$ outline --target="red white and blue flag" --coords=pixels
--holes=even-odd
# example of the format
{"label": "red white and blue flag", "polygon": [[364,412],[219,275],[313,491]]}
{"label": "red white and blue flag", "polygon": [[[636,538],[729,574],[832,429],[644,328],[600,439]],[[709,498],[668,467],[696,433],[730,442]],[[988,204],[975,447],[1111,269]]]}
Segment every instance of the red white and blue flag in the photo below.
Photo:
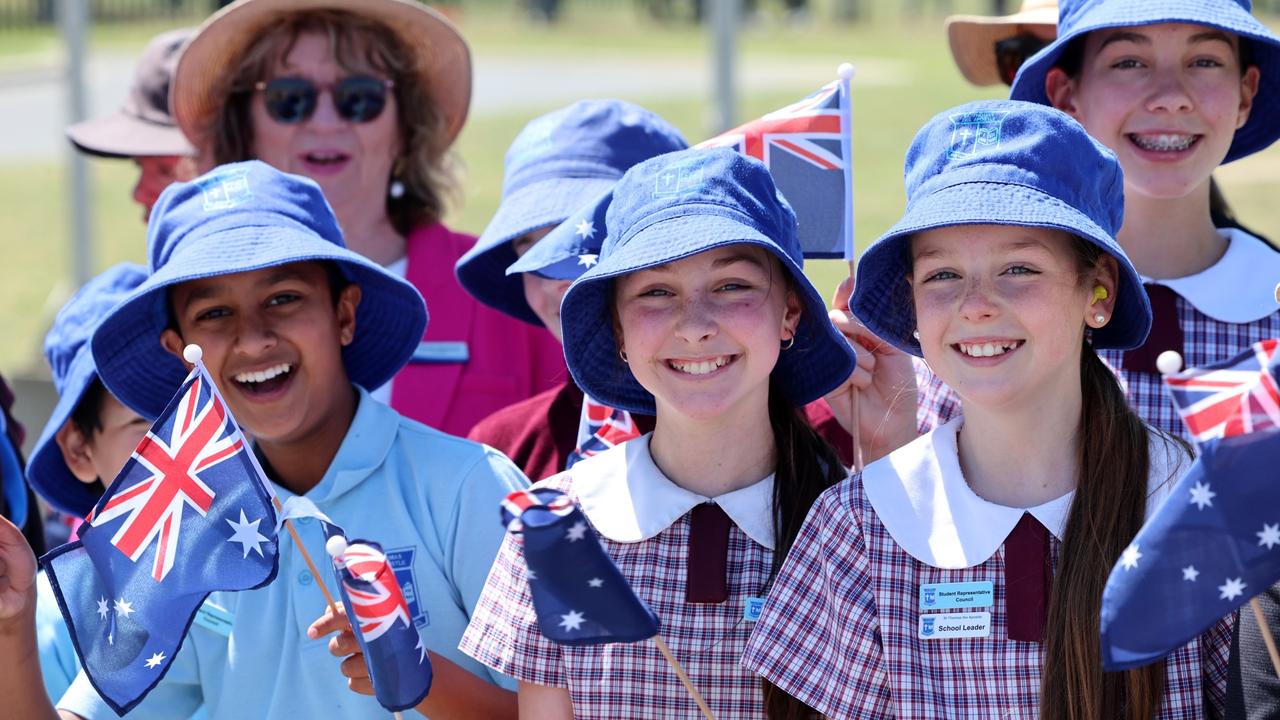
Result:
{"label": "red white and blue flag", "polygon": [[849,81],[839,79],[824,86],[806,98],[700,143],[697,148],[729,147],[763,162],[769,169],[777,186],[796,214],[799,239],[806,258],[836,258],[853,259],[853,210]]}
{"label": "red white and blue flag", "polygon": [[579,425],[577,446],[567,459],[566,469],[583,459],[603,452],[624,442],[637,438],[642,434],[628,411],[613,408],[598,402],[585,396]]}
{"label": "red white and blue flag", "polygon": [[1277,410],[1278,345],[1274,339],[1255,344],[1250,350],[1225,362],[1168,376],[1164,380],[1202,454],[1177,480],[1164,501],[1149,517],[1111,572],[1103,596],[1100,627],[1104,666],[1109,670],[1121,670],[1151,663],[1196,637],[1251,598],[1280,580],[1280,485],[1274,479],[1280,461],[1280,414]]}
{"label": "red white and blue flag", "polygon": [[210,592],[247,590],[268,584],[277,571],[276,518],[270,488],[239,429],[203,365],[198,363],[81,527],[79,540],[51,551],[42,559],[86,674],[103,699],[120,714],[128,713],[164,675],[179,649],[194,614]]}
{"label": "red white and blue flag", "polygon": [[[333,558],[335,575],[342,599],[368,668],[376,699],[387,711],[398,712],[413,708],[427,696],[432,682],[432,668],[424,642],[411,618],[409,608],[393,569],[380,544],[367,540],[351,540],[343,552]],[[325,522],[324,526],[327,536],[341,535],[341,528]]]}

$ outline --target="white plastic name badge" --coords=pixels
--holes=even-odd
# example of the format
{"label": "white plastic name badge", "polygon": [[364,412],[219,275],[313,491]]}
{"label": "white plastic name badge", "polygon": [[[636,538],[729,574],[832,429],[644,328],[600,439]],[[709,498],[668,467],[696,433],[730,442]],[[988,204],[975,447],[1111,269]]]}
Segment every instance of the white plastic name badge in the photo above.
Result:
{"label": "white plastic name badge", "polygon": [[418,346],[411,359],[411,363],[439,364],[444,363],[466,364],[469,359],[469,351],[468,344],[464,341],[423,341]]}
{"label": "white plastic name badge", "polygon": [[974,612],[972,613],[957,613],[927,614],[919,616],[918,637],[922,639],[984,638],[991,636],[991,616],[989,612]]}

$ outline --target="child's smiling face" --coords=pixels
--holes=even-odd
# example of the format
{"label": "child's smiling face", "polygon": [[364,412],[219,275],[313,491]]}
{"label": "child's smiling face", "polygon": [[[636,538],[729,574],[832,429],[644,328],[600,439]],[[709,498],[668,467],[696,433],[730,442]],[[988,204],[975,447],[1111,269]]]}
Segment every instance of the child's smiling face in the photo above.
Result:
{"label": "child's smiling face", "polygon": [[1098,271],[1082,276],[1072,237],[1063,231],[998,225],[961,225],[923,231],[911,240],[912,269],[909,275],[921,348],[932,370],[967,402],[989,409],[1024,406],[1028,402],[1051,400],[1078,387],[1084,325],[1099,326],[1094,316],[1101,312],[1109,321],[1113,300],[1094,302],[1093,285],[1102,284],[1110,299],[1116,296],[1116,263],[1105,254]]}
{"label": "child's smiling face", "polygon": [[1177,199],[1206,184],[1213,170],[1224,160],[1236,132],[1247,120],[1260,81],[1257,66],[1241,70],[1238,37],[1204,25],[1168,23],[1098,30],[1085,36],[1080,68],[1075,77],[1068,77],[1061,68],[1053,68],[1046,78],[1046,90],[1054,106],[1075,117],[1098,140],[1115,151],[1125,174],[1126,190],[1157,199]]}
{"label": "child's smiling face", "polygon": [[326,266],[318,262],[299,262],[268,268],[189,281],[173,286],[168,297],[177,329],[167,329],[161,339],[166,348],[179,356],[188,342],[202,346],[204,363],[220,388],[232,412],[245,431],[260,441],[283,444],[304,441],[329,423],[348,423],[351,418],[338,410],[350,402],[351,390],[340,351],[354,338],[356,309],[361,294],[358,285],[346,285],[335,301]]}
{"label": "child's smiling face", "polygon": [[782,266],[767,251],[751,245],[731,245],[703,252],[669,263],[620,276],[615,283],[617,331],[630,368],[638,383],[654,395],[659,408],[669,408],[689,418],[713,420],[732,410],[753,410],[752,401],[765,408],[768,397],[768,379],[778,360],[781,342],[794,336],[801,310],[800,299],[789,289]]}

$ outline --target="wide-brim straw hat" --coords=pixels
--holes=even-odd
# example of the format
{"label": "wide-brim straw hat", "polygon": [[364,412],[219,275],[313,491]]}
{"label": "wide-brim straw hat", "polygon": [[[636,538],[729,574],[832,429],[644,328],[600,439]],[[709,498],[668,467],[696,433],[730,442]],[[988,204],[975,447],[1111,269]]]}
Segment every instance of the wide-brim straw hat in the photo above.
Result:
{"label": "wide-brim straw hat", "polygon": [[995,57],[994,46],[998,42],[1015,36],[1026,31],[1026,26],[1039,26],[1051,33],[1055,31],[1058,18],[1057,0],[1024,0],[1018,13],[1002,16],[984,16],[962,15],[952,16],[947,19],[946,25],[951,51],[956,64],[965,78],[972,84],[980,86],[996,85],[1003,83]]}
{"label": "wide-brim straw hat", "polygon": [[307,11],[330,10],[346,11],[378,21],[400,36],[403,43],[417,54],[416,63],[417,71],[444,120],[444,137],[448,144],[456,138],[465,123],[471,98],[472,74],[470,49],[456,27],[442,15],[421,3],[408,0],[238,0],[210,16],[201,26],[179,60],[172,91],[173,114],[181,130],[199,146],[211,115],[221,108],[227,98],[214,97],[215,90],[244,54],[249,42],[258,36],[261,30],[285,15]]}

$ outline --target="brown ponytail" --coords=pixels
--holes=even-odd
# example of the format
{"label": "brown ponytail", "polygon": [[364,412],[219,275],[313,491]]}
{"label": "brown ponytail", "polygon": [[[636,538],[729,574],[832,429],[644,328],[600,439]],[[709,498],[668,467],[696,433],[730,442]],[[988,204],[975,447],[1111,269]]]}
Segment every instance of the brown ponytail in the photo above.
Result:
{"label": "brown ponytail", "polygon": [[[822,492],[843,480],[846,474],[835,451],[808,423],[787,397],[771,382],[769,397],[769,415],[775,441],[777,462],[774,487],[773,510],[776,543],[772,575],[776,575],[793,544],[812,506]],[[819,716],[815,711],[766,680],[761,680],[766,716],[772,720],[804,720]]]}
{"label": "brown ponytail", "polygon": [[[1152,433],[1129,406],[1117,378],[1086,342],[1081,353],[1082,406],[1078,442],[1078,484],[1068,518],[1050,600],[1041,681],[1040,715],[1044,720],[1149,719],[1157,714],[1164,696],[1165,662],[1116,674],[1102,671],[1099,637],[1099,617],[1103,590],[1111,568],[1139,530],[1145,518]],[[1100,251],[1093,245],[1076,240],[1082,271],[1095,268]]]}

